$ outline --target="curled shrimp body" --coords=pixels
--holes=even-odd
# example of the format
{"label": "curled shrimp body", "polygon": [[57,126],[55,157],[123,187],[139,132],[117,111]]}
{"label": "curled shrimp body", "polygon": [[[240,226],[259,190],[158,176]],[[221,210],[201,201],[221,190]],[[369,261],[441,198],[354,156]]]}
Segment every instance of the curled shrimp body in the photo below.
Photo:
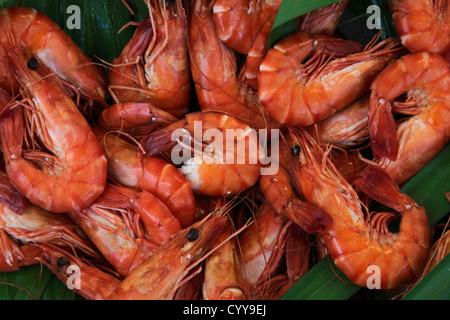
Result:
{"label": "curled shrimp body", "polygon": [[204,0],[196,0],[191,10],[188,39],[192,78],[194,82],[199,105],[202,111],[217,111],[230,114],[256,129],[269,128],[280,128],[279,124],[272,120],[259,101],[256,93],[245,83],[244,74],[238,71],[236,56],[235,52],[224,44],[217,35],[216,28],[210,10]]}
{"label": "curled shrimp body", "polygon": [[125,47],[118,58],[112,62],[113,68],[109,75],[109,89],[115,102],[149,102],[177,117],[181,117],[187,112],[191,99],[191,83],[189,61],[189,56],[187,48],[187,28],[185,12],[181,0],[170,2],[165,1],[161,4],[157,1],[147,1],[150,17],[142,21],[137,28],[133,37]]}
{"label": "curled shrimp body", "polygon": [[[27,102],[27,107],[23,109],[21,104],[5,113],[2,118],[0,131],[3,155],[5,160],[7,173],[15,187],[31,202],[49,211],[61,213],[83,209],[92,203],[103,191],[106,184],[107,164],[102,148],[88,123],[69,96],[57,77],[43,78],[36,72],[26,68],[26,63],[17,56],[15,52],[10,52],[11,61],[18,79],[25,87],[24,95]],[[9,105],[14,106],[14,102]]]}
{"label": "curled shrimp body", "polygon": [[[422,52],[403,56],[385,69],[375,80],[372,85],[369,118],[369,130],[372,150],[379,163],[397,184],[401,185],[407,181],[437,154],[448,142],[450,135],[450,126],[447,120],[450,116],[450,106],[448,102],[450,98],[450,70],[445,58],[437,54]],[[403,119],[397,125],[393,112],[412,116]],[[407,99],[404,103],[400,97],[406,93]]]}
{"label": "curled shrimp body", "polygon": [[[170,151],[172,158],[176,152],[175,147],[180,146],[174,136],[181,140],[186,157],[179,159],[183,164],[179,169],[190,183],[195,194],[210,196],[228,196],[242,192],[250,188],[258,181],[261,167],[260,161],[263,157],[256,132],[247,125],[234,117],[218,112],[194,112],[185,116],[185,118],[152,133],[143,138],[141,142],[145,151],[145,156],[151,156]],[[183,136],[186,131],[186,137]]]}
{"label": "curled shrimp body", "polygon": [[143,192],[119,186],[107,184],[104,192],[94,203],[84,210],[71,214],[71,216],[84,231],[109,263],[122,275],[126,276],[147,259],[156,249],[160,245],[172,235],[181,230],[180,223],[160,200],[148,192]]}
{"label": "curled shrimp body", "polygon": [[[340,1],[307,13],[299,17],[299,21],[298,30],[310,33],[315,33],[328,35],[332,35],[336,27],[343,12],[349,1],[345,0],[346,1]],[[245,76],[248,83],[254,90],[258,91],[258,74],[260,65],[263,60],[268,49],[268,39],[276,16],[275,14],[272,18],[264,23],[258,32],[246,57],[245,66]]]}
{"label": "curled shrimp body", "polygon": [[9,92],[19,93],[20,84],[16,79],[14,72],[14,67],[10,67],[7,49],[12,45],[35,57],[54,73],[77,89],[86,99],[96,102],[106,108],[104,100],[106,92],[106,78],[102,71],[92,61],[57,24],[44,14],[31,8],[9,7],[0,11],[0,70],[2,70],[2,76],[0,80],[0,86]]}
{"label": "curled shrimp body", "polygon": [[430,52],[439,54],[445,56],[450,52],[450,4],[445,0],[390,0],[389,2],[395,27],[403,45],[412,53],[421,52]]}
{"label": "curled shrimp body", "polygon": [[108,160],[108,175],[114,180],[124,186],[137,190],[150,192],[163,202],[180,222],[182,227],[185,228],[192,224],[194,220],[196,209],[194,194],[188,180],[178,171],[176,167],[163,159],[156,157],[146,157],[142,158],[138,157],[139,151],[137,147],[126,141],[112,133],[108,134],[98,129],[93,129],[104,151],[105,155]]}
{"label": "curled shrimp body", "polygon": [[398,187],[382,169],[372,166],[357,176],[353,183],[357,188],[378,202],[393,209],[402,216],[398,233],[391,233],[388,228],[388,224],[397,214],[390,212],[371,213],[365,217],[363,206],[356,192],[340,174],[328,158],[327,155],[304,130],[291,130],[292,143],[301,147],[301,154],[295,158],[291,170],[296,179],[296,184],[307,200],[321,208],[333,218],[333,223],[325,227],[320,234],[336,266],[353,282],[361,286],[368,286],[373,269],[379,270],[378,275],[377,288],[383,290],[393,288],[413,278],[419,270],[427,254],[430,240],[430,228],[427,214],[424,208],[420,207],[407,195],[402,193]]}
{"label": "curled shrimp body", "polygon": [[260,101],[271,116],[281,124],[307,126],[322,120],[340,110],[369,92],[370,84],[379,73],[392,61],[397,57],[401,48],[398,40],[391,38],[374,45],[377,36],[361,53],[359,44],[352,41],[348,41],[317,34],[308,34],[304,32],[298,32],[284,38],[269,50],[260,66],[258,78],[258,93]]}
{"label": "curled shrimp body", "polygon": [[251,46],[263,25],[274,17],[277,13],[282,1],[278,0],[265,0],[261,1],[247,0],[215,0],[213,6],[213,15],[219,37],[227,46],[243,54],[247,54],[250,50]]}

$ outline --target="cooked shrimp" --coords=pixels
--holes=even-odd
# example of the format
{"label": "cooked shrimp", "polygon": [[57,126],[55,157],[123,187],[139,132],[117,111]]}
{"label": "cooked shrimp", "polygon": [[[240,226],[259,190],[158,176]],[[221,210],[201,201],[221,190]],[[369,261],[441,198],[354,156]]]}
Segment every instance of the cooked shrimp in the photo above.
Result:
{"label": "cooked shrimp", "polygon": [[[371,146],[377,162],[381,165],[397,184],[402,185],[407,181],[435,156],[448,142],[450,135],[450,125],[448,121],[450,117],[450,71],[448,63],[442,56],[432,53],[416,53],[406,55],[396,61],[386,68],[375,80],[372,85],[369,120],[369,129]],[[396,124],[393,112],[412,116]],[[405,94],[407,98],[406,102],[395,100]]]}
{"label": "cooked shrimp", "polygon": [[220,246],[215,250],[206,258],[204,266],[204,279],[202,289],[202,297],[206,300],[240,300],[245,299],[245,294],[240,275],[240,267],[238,255],[238,247],[236,242],[236,238],[229,239],[234,232],[234,224],[230,217],[222,233],[216,241],[214,245]]}
{"label": "cooked shrimp", "polygon": [[172,115],[158,108],[154,107],[151,103],[145,102],[128,102],[115,104],[103,110],[98,119],[97,125],[106,131],[117,130],[128,133],[136,139],[140,139],[145,135],[151,132],[157,128],[177,121],[179,119]]}
{"label": "cooked shrimp", "polygon": [[104,192],[94,203],[84,210],[71,214],[72,219],[80,226],[106,259],[121,275],[126,276],[142,263],[166,240],[181,229],[180,223],[160,200],[148,192],[107,184]]}
{"label": "cooked shrimp", "polygon": [[436,53],[445,56],[450,52],[450,3],[446,0],[390,0],[389,2],[395,27],[403,45],[412,53],[421,52],[427,52]]}
{"label": "cooked shrimp", "polygon": [[401,49],[400,42],[392,38],[388,39],[376,44],[377,36],[360,53],[360,45],[352,41],[343,40],[322,35],[298,32],[284,38],[269,50],[260,66],[258,90],[259,98],[267,111],[277,121],[284,124],[296,126],[307,126],[322,120],[360,98],[369,92],[370,84],[383,69],[398,56]]}
{"label": "cooked shrimp", "polygon": [[[298,18],[299,22],[298,30],[310,33],[315,33],[328,35],[332,35],[349,1],[349,0],[340,1],[307,13]],[[245,65],[245,74],[247,82],[254,90],[258,91],[258,74],[260,65],[268,49],[268,40],[276,15],[273,15],[271,19],[265,22],[258,32],[250,49],[247,55]]]}
{"label": "cooked shrimp", "polygon": [[261,1],[243,0],[234,1],[232,0],[215,0],[213,6],[213,16],[219,38],[229,47],[243,54],[247,54],[250,50],[255,38],[264,24],[277,14],[282,1],[278,0],[265,0]]}
{"label": "cooked shrimp", "polygon": [[27,70],[25,61],[17,55],[18,51],[14,52],[10,51],[9,55],[17,77],[25,88],[24,94],[27,104],[26,108],[21,107],[24,103],[11,103],[11,107],[15,107],[6,112],[2,119],[0,127],[1,146],[6,164],[6,171],[13,184],[31,202],[49,211],[56,212],[70,212],[85,208],[93,202],[103,191],[106,184],[107,164],[102,148],[92,131],[89,125],[56,77],[41,78],[35,71]]}
{"label": "cooked shrimp", "polygon": [[[172,159],[179,151],[175,148],[181,146],[184,153],[188,156],[179,158],[184,163],[180,169],[190,183],[194,193],[201,195],[214,196],[220,197],[233,195],[247,190],[257,182],[260,174],[261,165],[260,161],[264,156],[260,147],[256,131],[234,117],[219,112],[194,112],[185,116],[185,118],[152,133],[143,138],[141,142],[146,156],[151,156],[170,151]],[[183,140],[180,145],[175,138]]]}
{"label": "cooked shrimp", "polygon": [[193,192],[188,180],[179,172],[175,166],[160,158],[156,157],[152,157],[138,158],[138,148],[113,133],[108,134],[98,129],[93,130],[104,150],[106,158],[108,159],[108,174],[111,178],[124,186],[137,190],[148,191],[160,199],[180,222],[183,228],[190,226],[194,221],[196,210],[195,200]]}
{"label": "cooked shrimp", "polygon": [[404,194],[383,170],[378,167],[370,167],[360,174],[353,182],[357,188],[378,202],[402,214],[398,233],[391,233],[388,228],[388,224],[397,214],[390,212],[364,214],[364,207],[356,192],[340,174],[317,143],[302,129],[291,129],[292,144],[300,147],[301,153],[294,160],[291,170],[299,189],[308,201],[321,208],[333,217],[333,223],[324,228],[320,233],[333,260],[338,268],[354,283],[364,287],[372,285],[381,290],[388,290],[410,280],[419,270],[427,254],[430,240],[430,227],[427,214],[424,208],[420,207],[408,195]]}
{"label": "cooked shrimp", "polygon": [[269,175],[261,175],[259,181],[259,185],[264,195],[265,199],[276,212],[284,215],[303,229],[308,232],[319,232],[325,225],[329,224],[333,221],[328,214],[316,207],[306,202],[301,200],[294,190],[292,184],[288,171],[289,166],[288,161],[290,151],[286,147],[286,143],[280,143],[279,156],[280,164],[279,169],[276,173]]}
{"label": "cooked shrimp", "polygon": [[238,70],[235,52],[221,41],[217,34],[213,18],[205,0],[196,0],[191,10],[189,29],[189,50],[192,76],[200,108],[204,111],[218,111],[232,115],[255,129],[272,128],[280,128],[279,124],[272,120],[259,102],[257,95],[244,81],[244,74]]}
{"label": "cooked shrimp", "polygon": [[99,103],[103,108],[107,105],[104,101],[106,92],[106,77],[100,68],[96,65],[92,61],[60,27],[46,15],[31,8],[9,7],[0,11],[0,70],[2,70],[2,76],[0,80],[0,87],[9,92],[19,93],[20,85],[15,76],[14,67],[9,65],[8,47],[16,47],[37,59],[44,64],[56,75],[69,83],[71,87],[76,89],[86,100]]}
{"label": "cooked shrimp", "polygon": [[149,17],[140,23],[133,37],[125,47],[118,58],[112,62],[113,67],[109,75],[109,89],[115,102],[150,102],[155,106],[164,110],[177,117],[181,117],[187,112],[191,99],[191,83],[189,61],[187,46],[187,25],[185,12],[181,0],[170,2],[164,0],[161,5],[159,1],[146,1],[149,8]]}
{"label": "cooked shrimp", "polygon": [[254,222],[238,236],[239,245],[241,249],[242,273],[246,289],[249,293],[249,300],[264,293],[270,285],[269,280],[279,268],[284,252],[287,229],[291,223],[284,215],[278,213],[271,209],[267,203],[263,203],[255,214]]}

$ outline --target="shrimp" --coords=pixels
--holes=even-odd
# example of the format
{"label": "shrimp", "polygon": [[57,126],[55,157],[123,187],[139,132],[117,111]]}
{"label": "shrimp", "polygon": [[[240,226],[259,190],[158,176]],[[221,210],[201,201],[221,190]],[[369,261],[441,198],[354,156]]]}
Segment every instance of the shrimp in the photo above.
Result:
{"label": "shrimp", "polygon": [[160,200],[147,191],[140,192],[129,188],[107,184],[104,192],[93,204],[83,210],[70,215],[84,231],[106,259],[121,275],[126,276],[142,263],[166,240],[172,235],[181,230],[180,223]]}
{"label": "shrimp", "polygon": [[423,52],[437,53],[445,57],[450,51],[450,6],[447,0],[390,0],[389,2],[395,27],[403,45],[412,53]]}
{"label": "shrimp", "polygon": [[[448,102],[450,98],[450,70],[445,58],[437,54],[424,52],[406,55],[392,63],[376,78],[371,87],[369,121],[368,125],[372,150],[376,158],[376,162],[380,164],[397,184],[402,185],[407,181],[444,148],[450,137],[450,126],[447,120],[450,116],[450,107]],[[396,124],[393,112],[412,116]],[[407,99],[404,103],[397,99],[406,93]]]}
{"label": "shrimp", "polygon": [[20,82],[15,78],[14,66],[9,65],[8,47],[17,47],[22,51],[31,55],[47,66],[51,71],[78,91],[86,100],[97,103],[103,108],[107,106],[105,99],[107,91],[105,73],[96,65],[92,61],[60,27],[46,15],[31,8],[9,7],[0,11],[0,68],[2,75],[0,82],[0,87],[14,94],[18,94],[20,89]]}
{"label": "shrimp", "polygon": [[[328,35],[332,35],[349,1],[349,0],[340,1],[307,13],[298,18],[299,22],[298,30],[310,33],[315,33]],[[260,65],[268,49],[268,40],[276,15],[274,15],[267,21],[263,25],[258,32],[250,49],[247,55],[245,63],[245,74],[246,80],[250,87],[256,91],[258,90],[258,74]]]}
{"label": "shrimp", "polygon": [[92,257],[99,258],[100,256],[95,247],[90,243],[80,227],[73,222],[67,215],[49,212],[28,202],[24,196],[17,192],[7,176],[1,171],[0,178],[0,183],[2,194],[0,201],[0,271],[5,272],[16,271],[21,267],[38,263],[37,259],[41,252],[34,244],[39,243],[43,243],[52,244],[63,247],[72,247]]}
{"label": "shrimp", "polygon": [[214,245],[221,245],[217,249],[212,252],[205,261],[204,272],[204,279],[202,289],[203,299],[208,300],[241,300],[245,299],[245,294],[240,275],[240,268],[238,256],[236,238],[229,239],[233,233],[234,225],[233,220],[229,219],[222,233],[216,241]]}
{"label": "shrimp", "polygon": [[168,112],[177,117],[181,117],[187,112],[191,99],[191,83],[189,61],[187,46],[187,25],[185,13],[181,0],[177,0],[172,3],[165,0],[161,4],[157,1],[146,1],[149,8],[149,17],[140,23],[133,37],[124,48],[119,57],[113,60],[112,69],[109,75],[109,90],[115,103],[124,102],[150,102],[155,106]]}
{"label": "shrimp", "polygon": [[276,212],[284,215],[299,226],[304,230],[310,233],[320,231],[324,225],[331,224],[332,220],[328,214],[306,202],[302,201],[294,191],[288,171],[289,166],[288,161],[288,154],[289,150],[286,149],[286,143],[281,143],[279,153],[280,165],[279,169],[276,173],[269,175],[261,175],[259,182],[259,186],[264,195],[265,199]]}
{"label": "shrimp", "polygon": [[154,195],[164,203],[178,220],[183,228],[190,226],[195,220],[196,207],[194,195],[191,186],[184,176],[178,171],[176,167],[163,159],[156,157],[152,157],[138,158],[138,148],[120,137],[112,134],[108,134],[98,129],[93,129],[95,134],[103,149],[108,162],[107,167],[108,175],[114,180],[124,186],[137,190],[149,192]]}
{"label": "shrimp", "polygon": [[267,203],[262,203],[255,215],[254,222],[239,235],[238,239],[241,250],[242,276],[245,282],[245,286],[251,300],[265,291],[270,284],[266,282],[274,275],[279,267],[283,256],[283,252],[285,247],[287,230],[291,222],[284,216],[271,209]]}
{"label": "shrimp", "polygon": [[194,83],[200,109],[204,111],[217,111],[227,113],[237,118],[257,130],[268,128],[281,128],[279,124],[272,120],[262,106],[255,92],[245,82],[244,69],[238,72],[235,52],[224,44],[218,36],[213,18],[205,0],[196,0],[191,10],[188,41],[190,58],[191,72]]}
{"label": "shrimp", "polygon": [[185,116],[185,118],[152,133],[142,139],[141,143],[145,152],[144,156],[153,156],[170,150],[172,159],[180,152],[178,143],[175,138],[181,139],[183,156],[179,160],[184,163],[179,170],[189,182],[195,194],[220,197],[233,195],[249,189],[257,182],[260,174],[261,165],[260,161],[264,156],[260,147],[256,131],[234,117],[219,112],[194,112]]}
{"label": "shrimp", "polygon": [[123,280],[86,263],[64,250],[48,246],[42,248],[44,254],[42,262],[64,283],[68,281],[67,269],[71,264],[80,267],[80,287],[73,290],[87,299],[108,300],[153,300],[172,299],[178,289],[186,279],[189,272],[203,261],[211,251],[211,247],[221,233],[228,219],[224,215],[227,210],[221,209],[210,214],[190,227],[179,231],[158,248],[151,256]]}
{"label": "shrimp", "polygon": [[[382,204],[402,214],[398,233],[391,233],[388,228],[388,224],[397,214],[390,212],[381,212],[364,215],[364,206],[353,187],[343,178],[322,149],[302,128],[290,130],[293,145],[298,145],[301,151],[299,155],[294,157],[291,170],[298,188],[309,202],[321,208],[333,218],[333,223],[322,230],[320,234],[336,266],[355,284],[366,287],[373,284],[377,289],[388,290],[408,281],[417,274],[426,256],[430,241],[430,227],[426,210],[418,205],[407,195],[402,193],[398,187],[382,169],[376,166],[371,166],[359,174],[353,182],[357,189]],[[378,270],[375,283],[370,283],[373,270]]]}
{"label": "shrimp", "polygon": [[179,119],[172,115],[158,108],[154,107],[151,103],[145,102],[126,102],[112,105],[112,106],[103,110],[98,119],[97,124],[99,127],[107,131],[112,131],[117,130],[128,133],[136,139],[139,139],[159,127],[164,126],[177,121]]}
{"label": "shrimp", "polygon": [[398,56],[402,48],[398,39],[390,38],[376,44],[379,34],[361,51],[358,43],[322,35],[298,32],[284,38],[268,51],[260,67],[258,78],[258,93],[260,101],[271,116],[280,123],[293,126],[307,126],[325,119],[368,93],[372,81],[384,68]]}
{"label": "shrimp", "polygon": [[[19,57],[17,52],[10,51],[9,55],[17,77],[25,88],[24,95],[26,104],[19,102],[11,102],[6,113],[2,117],[0,127],[1,147],[5,161],[7,174],[16,188],[31,202],[49,211],[60,213],[65,212],[71,212],[85,208],[93,202],[103,191],[106,184],[107,162],[100,144],[93,133],[89,125],[56,77],[41,78],[39,74],[31,70],[27,70],[23,57]],[[1,96],[8,95],[3,90]]]}
{"label": "shrimp", "polygon": [[369,139],[368,120],[369,116],[370,94],[365,96],[327,118],[306,128],[309,134],[315,138],[321,144],[331,144],[331,145],[343,148],[348,148],[358,146]]}
{"label": "shrimp", "polygon": [[225,0],[215,0],[213,6],[213,16],[219,38],[229,47],[238,52],[246,55],[250,50],[255,38],[263,25],[277,15],[280,6],[282,1],[278,0],[250,1],[248,0],[235,1]]}

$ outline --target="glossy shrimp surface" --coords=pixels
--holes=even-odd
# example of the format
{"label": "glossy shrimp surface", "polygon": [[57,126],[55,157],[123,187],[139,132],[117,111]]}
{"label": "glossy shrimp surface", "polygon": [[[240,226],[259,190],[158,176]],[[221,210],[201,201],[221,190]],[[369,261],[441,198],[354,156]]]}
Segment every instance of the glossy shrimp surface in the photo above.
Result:
{"label": "glossy shrimp surface", "polygon": [[15,66],[9,66],[8,47],[15,46],[36,58],[54,73],[69,83],[83,95],[86,99],[98,102],[101,106],[106,107],[104,100],[107,91],[106,84],[106,77],[102,70],[95,64],[57,24],[44,14],[32,8],[10,7],[0,11],[0,69],[3,75],[0,81],[0,86],[9,92],[18,93],[20,84],[16,79],[14,72]]}
{"label": "glossy shrimp surface", "polygon": [[147,1],[150,17],[142,21],[137,28],[133,37],[124,48],[119,57],[113,61],[113,68],[109,75],[109,88],[115,102],[150,102],[157,107],[162,109],[177,117],[181,117],[187,112],[191,99],[191,85],[189,61],[189,56],[187,48],[187,26],[185,10],[180,0],[172,2]]}
{"label": "glossy shrimp surface", "polygon": [[[228,196],[245,191],[254,185],[258,181],[261,167],[259,160],[263,157],[256,132],[246,124],[231,116],[217,112],[196,112],[189,114],[183,119],[160,130],[154,132],[142,139],[142,144],[147,156],[151,156],[164,152],[170,151],[173,157],[173,151],[178,142],[172,138],[174,130],[178,130],[180,140],[186,146],[185,151],[188,156],[183,160],[183,164],[179,170],[183,173],[192,186],[193,192],[200,195],[215,196]],[[188,132],[187,138],[183,138],[182,132]]]}
{"label": "glossy shrimp surface", "polygon": [[284,38],[269,50],[260,66],[258,90],[259,99],[272,117],[282,124],[307,126],[322,120],[330,116],[368,93],[370,85],[376,76],[393,60],[397,57],[401,48],[398,41],[392,38],[383,41],[377,44],[370,43],[361,53],[359,44],[352,41],[344,40],[321,35],[298,32]]}
{"label": "glossy shrimp surface", "polygon": [[397,214],[390,212],[364,214],[364,207],[356,192],[340,174],[329,160],[326,154],[306,132],[299,130],[292,130],[292,144],[300,146],[302,151],[293,164],[292,171],[297,178],[298,187],[303,193],[308,201],[318,206],[332,216],[333,222],[320,233],[331,256],[336,265],[353,282],[361,286],[369,286],[373,284],[371,277],[373,270],[377,270],[377,280],[375,284],[377,289],[387,290],[412,279],[418,272],[427,254],[430,240],[430,228],[427,214],[424,208],[420,207],[407,195],[402,193],[398,187],[383,170],[377,167],[370,167],[358,175],[353,182],[360,190],[379,202],[393,209],[402,216],[398,233],[392,233],[388,228],[388,223]]}
{"label": "glossy shrimp surface", "polygon": [[[369,120],[369,130],[372,150],[380,164],[397,184],[401,185],[407,181],[444,148],[450,137],[450,127],[447,120],[450,116],[450,107],[449,103],[450,93],[450,70],[448,64],[444,58],[437,54],[423,52],[405,55],[386,68],[372,84],[371,89]],[[397,114],[411,115],[397,122],[393,116]],[[406,101],[401,97],[406,94]]]}
{"label": "glossy shrimp surface", "polygon": [[154,157],[139,157],[139,151],[137,147],[113,133],[108,133],[94,128],[94,132],[103,149],[108,160],[108,175],[117,182],[132,189],[150,192],[163,202],[180,222],[182,227],[186,228],[194,222],[196,208],[194,194],[191,186],[186,178],[178,171],[176,167],[162,158]]}
{"label": "glossy shrimp surface", "polygon": [[390,0],[389,3],[397,32],[403,44],[411,53],[422,52],[426,52],[437,53],[444,56],[450,52],[450,5],[448,1],[444,0]]}
{"label": "glossy shrimp surface", "polygon": [[[2,149],[6,165],[6,171],[15,187],[26,196],[29,201],[47,210],[55,212],[69,212],[82,209],[88,206],[102,193],[106,183],[107,163],[103,151],[90,126],[56,77],[42,78],[37,72],[27,69],[25,60],[17,55],[17,51],[10,51],[10,58],[15,69],[16,76],[25,87],[24,96],[29,102],[29,107],[25,108],[20,107],[13,108],[4,115],[1,124],[1,131]],[[40,139],[37,143],[35,135]],[[14,102],[9,103],[13,106]]]}

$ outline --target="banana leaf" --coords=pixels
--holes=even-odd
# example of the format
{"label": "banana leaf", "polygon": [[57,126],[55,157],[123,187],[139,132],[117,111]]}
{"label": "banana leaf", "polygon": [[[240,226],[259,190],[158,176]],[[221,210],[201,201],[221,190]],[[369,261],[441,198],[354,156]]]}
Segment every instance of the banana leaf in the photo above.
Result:
{"label": "banana leaf", "polygon": [[[94,1],[84,0],[0,0],[0,9],[10,6],[32,7],[46,14],[68,33],[83,51],[97,62],[110,62],[117,56],[133,34],[134,28],[129,26],[119,33],[120,29],[130,21],[141,21],[149,15],[143,0],[128,0],[127,3],[134,9],[132,14],[120,0],[98,0]],[[12,273],[0,273],[0,300],[26,300],[30,299],[51,300],[73,300],[81,298],[70,290],[44,266],[34,265]],[[441,153],[409,182],[401,189],[409,194],[421,205],[425,205],[430,217],[430,223],[434,225],[449,213],[450,209],[443,192],[450,190],[450,169],[448,165],[450,158],[448,145]],[[282,299],[287,300],[297,299],[336,300],[348,300],[362,288],[350,283],[328,256],[315,265]],[[379,30],[369,30],[366,26],[366,21],[369,15],[366,10],[369,5],[378,5],[381,9],[382,38],[396,35],[387,0],[351,0],[336,31],[336,35],[361,42],[364,46]],[[276,19],[269,41],[271,46],[284,36],[296,30],[296,17],[312,10],[338,1],[336,0],[284,0]],[[80,29],[69,28],[68,22],[73,13],[67,10],[72,4],[81,9]],[[442,270],[438,269],[427,276],[427,281],[441,284],[445,276],[448,284],[448,274],[442,276]],[[418,287],[410,294],[422,294],[426,297],[431,287],[425,283]],[[448,299],[448,289],[437,297]],[[440,268],[448,270],[448,258]],[[434,278],[434,274],[438,274],[438,278]]]}

